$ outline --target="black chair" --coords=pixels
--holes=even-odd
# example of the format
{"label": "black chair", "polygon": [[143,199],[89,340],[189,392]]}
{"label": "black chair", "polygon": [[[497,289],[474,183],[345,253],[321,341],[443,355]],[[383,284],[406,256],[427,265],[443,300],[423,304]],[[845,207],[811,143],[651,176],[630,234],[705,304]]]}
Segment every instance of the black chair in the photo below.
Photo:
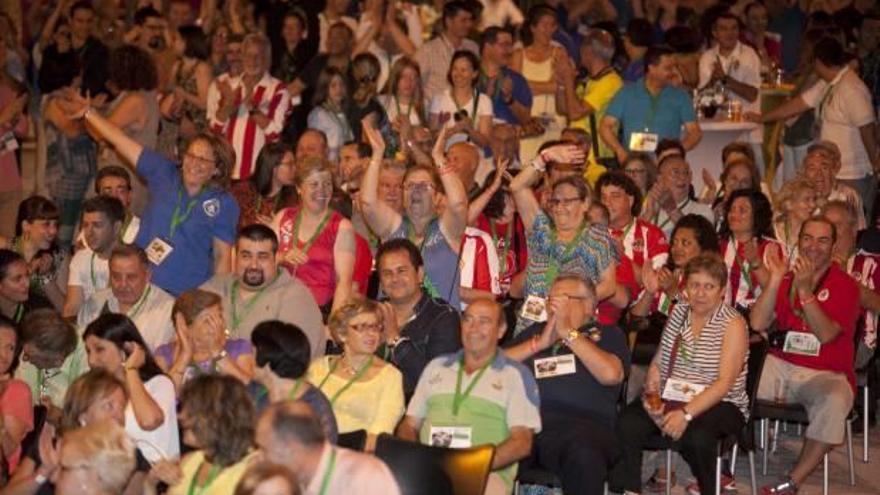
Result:
{"label": "black chair", "polygon": [[367,438],[367,432],[362,429],[346,433],[339,434],[337,438],[337,445],[346,448],[353,450],[360,451],[364,450]]}
{"label": "black chair", "polygon": [[[722,458],[724,453],[731,451],[731,471],[734,475],[738,449],[741,448],[747,452],[749,463],[751,494],[757,494],[757,482],[754,458],[754,423],[747,418],[744,428],[736,435],[730,435],[718,439],[716,450],[716,461],[715,470],[716,474],[715,495],[721,495],[721,485]],[[749,355],[747,365],[746,391],[749,399],[750,418],[754,417],[755,413],[757,388],[769,345],[766,340],[762,339],[756,342],[750,343]],[[666,471],[669,478],[672,471],[672,440],[666,436],[656,435],[649,438],[644,446],[644,450],[666,450]],[[666,495],[671,495],[672,483],[666,482]]]}
{"label": "black chair", "polygon": [[375,454],[388,465],[404,495],[483,495],[490,472],[495,450],[493,445],[485,445],[463,449],[453,449],[428,446],[399,439],[383,433],[377,440]]}

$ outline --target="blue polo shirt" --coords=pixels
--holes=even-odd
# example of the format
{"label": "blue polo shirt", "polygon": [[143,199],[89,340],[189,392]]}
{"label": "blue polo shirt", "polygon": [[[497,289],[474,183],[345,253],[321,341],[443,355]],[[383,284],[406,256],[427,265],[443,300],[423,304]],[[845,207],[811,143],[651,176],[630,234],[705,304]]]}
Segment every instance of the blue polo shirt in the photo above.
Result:
{"label": "blue polo shirt", "polygon": [[[513,84],[512,96],[514,100],[527,108],[531,108],[533,100],[533,96],[526,80],[521,74],[507,67],[501,67],[502,78],[510,78]],[[491,88],[493,95],[492,99],[494,119],[502,121],[511,124],[518,124],[518,120],[508,105],[504,101],[503,95],[499,88],[492,88],[485,87],[485,80],[481,77],[479,90],[485,94],[489,94]],[[499,84],[502,79],[499,79]]]}
{"label": "blue polo shirt", "polygon": [[[135,243],[143,248],[147,247],[154,238],[159,237],[172,245],[173,250],[160,265],[151,264],[153,283],[175,296],[187,290],[199,287],[214,274],[213,239],[216,238],[231,245],[234,243],[240,210],[234,198],[224,190],[216,188],[206,188],[192,199],[184,188],[178,166],[161,155],[151,150],[144,149],[137,162],[137,170],[148,182],[149,200],[141,220],[140,229]],[[191,199],[195,200],[189,214],[170,237],[170,229],[173,213],[180,202],[179,215],[185,215]]]}
{"label": "blue polo shirt", "polygon": [[616,118],[620,123],[623,131],[623,140],[621,144],[628,149],[631,133],[636,132],[649,132],[658,134],[660,139],[680,139],[682,126],[687,123],[695,122],[696,118],[691,97],[684,90],[668,85],[664,87],[656,98],[648,92],[643,77],[634,83],[626,84],[614,97],[608,107],[606,115]]}

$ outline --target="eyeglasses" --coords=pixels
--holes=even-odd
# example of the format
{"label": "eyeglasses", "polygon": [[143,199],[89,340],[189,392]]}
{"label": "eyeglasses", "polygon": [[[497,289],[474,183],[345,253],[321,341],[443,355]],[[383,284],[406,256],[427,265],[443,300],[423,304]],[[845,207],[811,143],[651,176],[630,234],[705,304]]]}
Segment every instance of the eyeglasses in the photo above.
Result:
{"label": "eyeglasses", "polygon": [[349,324],[348,327],[351,330],[355,331],[356,333],[363,334],[368,332],[381,333],[383,326],[379,323],[361,323],[359,324]]}
{"label": "eyeglasses", "polygon": [[572,198],[554,198],[547,201],[548,206],[551,210],[561,206],[564,207],[568,207],[576,203],[584,201],[578,197],[574,197]]}
{"label": "eyeglasses", "polygon": [[215,160],[210,158],[202,157],[188,152],[184,154],[184,158],[187,158],[195,162],[201,166],[211,166],[215,164]]}
{"label": "eyeglasses", "polygon": [[372,76],[366,75],[357,79],[358,82],[363,85],[364,84],[369,84],[374,82],[378,79],[377,78],[376,76]]}
{"label": "eyeglasses", "polygon": [[424,191],[435,188],[433,184],[429,182],[412,182],[404,185],[405,190],[409,192]]}

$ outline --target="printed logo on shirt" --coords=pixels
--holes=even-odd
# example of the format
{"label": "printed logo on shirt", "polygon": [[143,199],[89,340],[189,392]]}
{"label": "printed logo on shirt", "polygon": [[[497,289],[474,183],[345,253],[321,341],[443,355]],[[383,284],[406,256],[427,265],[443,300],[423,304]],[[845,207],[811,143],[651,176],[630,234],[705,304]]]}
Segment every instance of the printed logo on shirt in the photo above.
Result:
{"label": "printed logo on shirt", "polygon": [[219,200],[216,198],[212,198],[203,202],[203,209],[206,215],[212,218],[216,217],[219,214],[220,206]]}
{"label": "printed logo on shirt", "polygon": [[644,247],[644,242],[642,238],[638,237],[634,239],[632,248],[634,252],[642,252]]}
{"label": "printed logo on shirt", "polygon": [[817,294],[817,298],[819,301],[824,302],[828,300],[830,293],[828,289],[824,288]]}

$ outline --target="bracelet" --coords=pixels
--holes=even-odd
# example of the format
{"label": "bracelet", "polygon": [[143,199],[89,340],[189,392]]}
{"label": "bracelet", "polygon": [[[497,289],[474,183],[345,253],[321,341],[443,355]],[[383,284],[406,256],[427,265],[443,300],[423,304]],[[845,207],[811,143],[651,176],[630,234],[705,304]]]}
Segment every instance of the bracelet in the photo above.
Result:
{"label": "bracelet", "polygon": [[808,304],[815,302],[817,299],[815,293],[808,298],[802,301],[801,302],[801,307],[805,307]]}
{"label": "bracelet", "polygon": [[533,168],[540,173],[545,173],[546,169],[546,163],[539,153],[530,163]]}
{"label": "bracelet", "polygon": [[37,485],[41,485],[45,484],[48,480],[47,476],[41,473],[36,473],[34,476],[33,480]]}

